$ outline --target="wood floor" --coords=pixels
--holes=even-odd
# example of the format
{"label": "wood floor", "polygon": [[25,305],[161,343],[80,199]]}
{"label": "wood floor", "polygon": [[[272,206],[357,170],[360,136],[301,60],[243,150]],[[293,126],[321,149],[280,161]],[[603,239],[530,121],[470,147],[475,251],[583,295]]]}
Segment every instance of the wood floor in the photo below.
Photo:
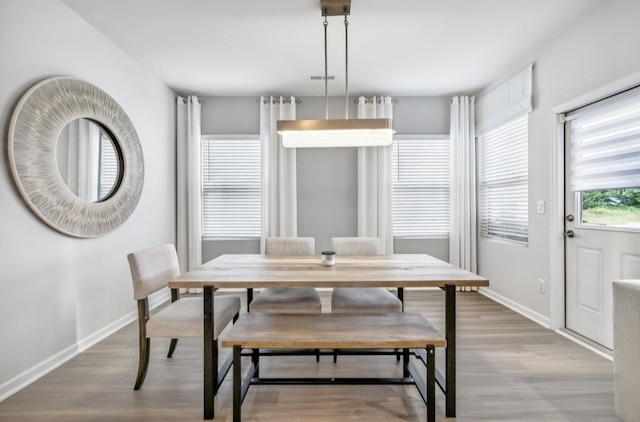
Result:
{"label": "wood floor", "polygon": [[[477,293],[458,293],[458,399],[457,418],[444,418],[444,396],[437,391],[437,421],[559,421],[617,421],[614,410],[612,362],[533,322]],[[200,340],[181,340],[173,358],[167,360],[168,341],[154,339],[148,376],[141,390],[133,391],[137,362],[137,325],[133,323],[6,400],[0,403],[0,421],[202,421],[202,345]],[[426,410],[417,390],[414,386],[255,386],[250,389],[243,405],[243,416],[245,421],[426,421]],[[261,375],[316,376],[399,375],[401,371],[394,358],[389,356],[341,357],[335,365],[329,356],[323,356],[320,363],[307,356],[262,358]],[[442,329],[444,296],[440,291],[406,290],[406,312],[423,312],[436,328]],[[224,381],[215,402],[216,421],[231,421],[231,376]],[[321,292],[324,302],[328,303],[328,294]]]}

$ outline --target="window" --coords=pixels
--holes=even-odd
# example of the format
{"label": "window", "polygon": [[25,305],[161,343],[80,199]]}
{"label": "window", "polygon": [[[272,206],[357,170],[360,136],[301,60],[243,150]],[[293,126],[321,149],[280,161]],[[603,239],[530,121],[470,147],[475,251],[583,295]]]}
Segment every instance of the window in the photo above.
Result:
{"label": "window", "polygon": [[393,141],[393,235],[400,237],[449,237],[449,223],[450,148],[448,136],[432,137],[398,137]]}
{"label": "window", "polygon": [[566,119],[570,144],[570,186],[572,191],[579,193],[576,197],[581,205],[578,209],[579,224],[602,228],[609,227],[626,230],[640,230],[640,88],[635,88],[573,111],[567,114]]}
{"label": "window", "polygon": [[204,239],[221,238],[236,238],[259,237],[261,233],[261,152],[259,136],[224,136],[202,136],[202,230]]}
{"label": "window", "polygon": [[479,138],[479,173],[478,178],[479,194],[480,233],[482,236],[495,237],[523,243],[528,243],[528,114],[518,118],[489,131]]}
{"label": "window", "polygon": [[109,135],[106,134],[100,130],[100,137],[99,160],[100,170],[98,180],[98,198],[105,198],[113,191],[118,178],[119,165],[120,165],[117,153]]}

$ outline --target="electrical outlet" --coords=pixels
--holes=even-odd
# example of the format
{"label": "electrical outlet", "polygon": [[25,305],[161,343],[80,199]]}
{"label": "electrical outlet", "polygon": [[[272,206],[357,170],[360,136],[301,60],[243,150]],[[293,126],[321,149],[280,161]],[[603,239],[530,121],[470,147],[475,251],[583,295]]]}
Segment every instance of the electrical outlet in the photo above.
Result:
{"label": "electrical outlet", "polygon": [[540,214],[544,214],[545,212],[545,202],[544,200],[541,200],[537,201],[537,213]]}
{"label": "electrical outlet", "polygon": [[545,280],[541,279],[538,279],[537,282],[537,288],[538,292],[542,294],[546,294],[546,284]]}

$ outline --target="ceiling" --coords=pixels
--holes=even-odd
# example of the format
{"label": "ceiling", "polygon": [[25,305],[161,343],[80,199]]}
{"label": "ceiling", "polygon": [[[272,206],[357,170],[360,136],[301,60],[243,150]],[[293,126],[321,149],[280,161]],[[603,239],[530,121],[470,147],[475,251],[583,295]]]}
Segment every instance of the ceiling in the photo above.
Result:
{"label": "ceiling", "polygon": [[[70,8],[130,56],[178,93],[205,96],[293,95],[300,96],[324,96],[324,82],[308,80],[310,75],[324,75],[323,21],[318,0],[61,0]],[[352,0],[349,22],[349,95],[437,96],[474,92],[511,72],[538,44],[549,41],[566,27],[609,0]],[[328,36],[328,74],[337,78],[329,84],[329,95],[345,95],[344,25],[343,17],[329,17]]]}

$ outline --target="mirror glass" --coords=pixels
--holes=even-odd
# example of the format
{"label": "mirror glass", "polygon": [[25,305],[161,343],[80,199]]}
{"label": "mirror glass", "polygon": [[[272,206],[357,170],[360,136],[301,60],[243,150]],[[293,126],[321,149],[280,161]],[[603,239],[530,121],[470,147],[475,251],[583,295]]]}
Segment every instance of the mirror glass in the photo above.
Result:
{"label": "mirror glass", "polygon": [[90,119],[81,118],[72,120],[63,129],[58,138],[56,145],[56,160],[59,173],[67,187],[78,197],[88,202],[98,202],[108,199],[117,189],[122,171],[119,155],[113,139],[105,128]]}

